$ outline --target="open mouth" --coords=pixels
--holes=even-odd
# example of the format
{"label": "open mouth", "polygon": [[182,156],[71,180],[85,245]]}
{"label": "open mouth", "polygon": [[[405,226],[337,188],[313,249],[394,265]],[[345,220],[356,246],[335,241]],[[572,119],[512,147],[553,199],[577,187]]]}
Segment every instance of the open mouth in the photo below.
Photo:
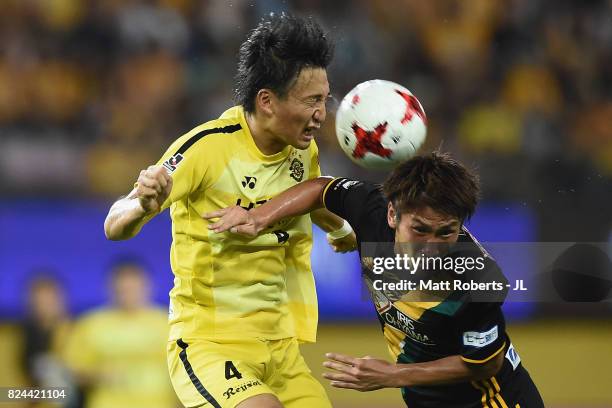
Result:
{"label": "open mouth", "polygon": [[314,137],[314,133],[321,127],[317,126],[309,126],[304,129],[303,134],[304,138],[308,140],[312,140]]}

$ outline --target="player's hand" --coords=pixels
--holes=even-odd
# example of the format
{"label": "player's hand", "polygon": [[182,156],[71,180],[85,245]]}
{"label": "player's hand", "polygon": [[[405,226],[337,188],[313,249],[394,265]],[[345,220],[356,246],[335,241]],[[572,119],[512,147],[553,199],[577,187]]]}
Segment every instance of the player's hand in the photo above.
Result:
{"label": "player's hand", "polygon": [[340,253],[344,253],[353,251],[357,249],[357,242],[355,233],[351,232],[350,234],[342,238],[336,239],[335,240],[328,238],[326,239],[334,251]]}
{"label": "player's hand", "polygon": [[383,388],[398,387],[394,382],[396,365],[384,360],[367,356],[363,358],[356,358],[336,353],[327,353],[326,356],[328,360],[323,363],[325,367],[335,371],[323,373],[323,377],[331,381],[330,384],[334,387],[352,389],[360,391],[368,391],[377,390]]}
{"label": "player's hand", "polygon": [[146,214],[156,213],[160,211],[164,202],[169,196],[172,189],[172,179],[163,166],[150,166],[145,170],[141,171],[137,182],[137,186],[135,191],[135,195],[138,199],[141,207]]}
{"label": "player's hand", "polygon": [[215,218],[219,218],[219,220],[208,225],[208,229],[216,233],[224,232],[229,230],[232,233],[238,234],[250,237],[255,237],[263,228],[257,220],[249,211],[239,206],[232,206],[204,214],[203,218],[210,220]]}

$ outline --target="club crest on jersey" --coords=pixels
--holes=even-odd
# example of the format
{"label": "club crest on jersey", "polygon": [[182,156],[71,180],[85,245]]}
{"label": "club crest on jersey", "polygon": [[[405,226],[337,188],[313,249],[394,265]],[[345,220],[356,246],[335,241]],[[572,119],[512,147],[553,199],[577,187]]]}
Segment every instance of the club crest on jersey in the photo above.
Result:
{"label": "club crest on jersey", "polygon": [[163,167],[167,170],[168,174],[172,174],[176,169],[177,168],[179,163],[183,160],[183,155],[179,153],[178,153],[171,157],[163,163]]}
{"label": "club crest on jersey", "polygon": [[291,163],[290,166],[290,177],[292,178],[298,182],[302,181],[304,174],[304,166],[302,162],[297,158],[294,158]]}

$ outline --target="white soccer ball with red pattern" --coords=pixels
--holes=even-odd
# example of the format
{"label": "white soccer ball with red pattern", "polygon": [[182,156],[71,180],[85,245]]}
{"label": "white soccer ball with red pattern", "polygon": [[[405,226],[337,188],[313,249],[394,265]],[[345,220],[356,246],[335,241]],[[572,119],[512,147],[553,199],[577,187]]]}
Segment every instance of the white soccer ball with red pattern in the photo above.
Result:
{"label": "white soccer ball with red pattern", "polygon": [[413,157],[424,142],[426,137],[426,116],[422,106],[416,97],[406,88],[393,82],[384,80],[371,80],[359,84],[344,97],[336,114],[336,132],[339,143],[343,150],[352,161],[365,168],[388,169],[405,160]]}

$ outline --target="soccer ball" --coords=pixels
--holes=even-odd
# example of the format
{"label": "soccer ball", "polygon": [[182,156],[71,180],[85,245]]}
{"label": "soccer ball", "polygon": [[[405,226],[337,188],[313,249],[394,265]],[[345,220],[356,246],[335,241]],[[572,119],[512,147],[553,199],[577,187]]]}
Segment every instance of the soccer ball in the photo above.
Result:
{"label": "soccer ball", "polygon": [[426,133],[426,116],[422,106],[415,96],[407,89],[391,81],[379,80],[369,80],[358,85],[354,88],[344,97],[336,114],[336,133],[340,146],[351,160],[362,167],[376,169],[390,169],[400,162],[412,157],[425,141]]}

